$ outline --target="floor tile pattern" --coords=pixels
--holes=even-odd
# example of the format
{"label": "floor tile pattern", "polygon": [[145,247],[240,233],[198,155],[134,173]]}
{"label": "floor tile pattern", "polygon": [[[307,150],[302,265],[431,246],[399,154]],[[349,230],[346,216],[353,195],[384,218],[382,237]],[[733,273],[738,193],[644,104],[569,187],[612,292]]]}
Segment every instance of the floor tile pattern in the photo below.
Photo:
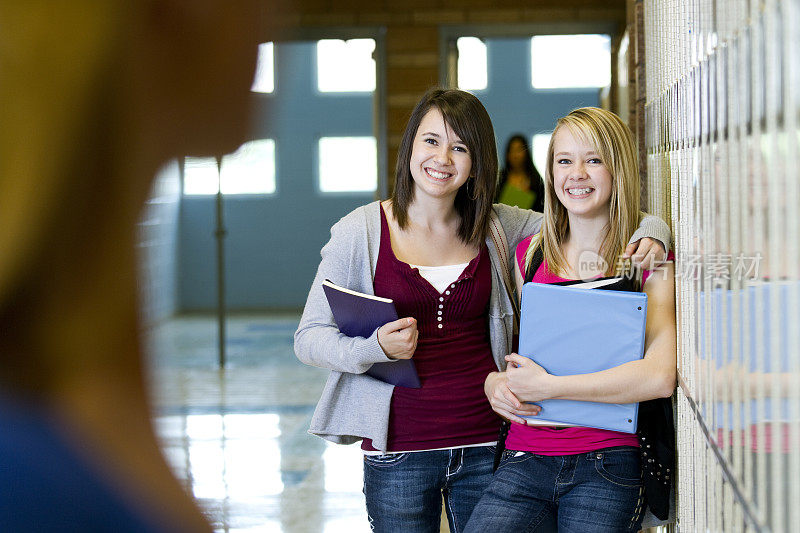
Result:
{"label": "floor tile pattern", "polygon": [[170,466],[198,501],[217,532],[316,533],[360,533],[369,531],[362,491],[362,457],[358,446],[336,446],[307,433],[309,422],[327,376],[327,371],[302,365],[293,355],[292,336],[299,319],[298,315],[235,315],[227,319],[227,360],[225,370],[218,369],[217,326],[214,316],[188,316],[175,318],[153,328],[147,336],[152,370],[152,395],[156,408],[155,426]]}

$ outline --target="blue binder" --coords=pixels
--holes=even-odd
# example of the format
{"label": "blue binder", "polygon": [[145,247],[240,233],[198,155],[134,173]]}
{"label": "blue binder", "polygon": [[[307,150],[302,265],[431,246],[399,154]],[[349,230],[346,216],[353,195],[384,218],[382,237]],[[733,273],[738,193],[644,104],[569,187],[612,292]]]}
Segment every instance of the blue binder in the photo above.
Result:
{"label": "blue binder", "polygon": [[[532,359],[553,375],[585,374],[607,369],[643,358],[647,303],[647,294],[636,292],[592,289],[534,283],[528,283],[523,286],[519,346],[519,353]],[[635,433],[637,426],[638,403],[618,404],[552,399],[535,403],[542,407],[541,414],[527,418],[533,422],[545,425],[571,425]]]}

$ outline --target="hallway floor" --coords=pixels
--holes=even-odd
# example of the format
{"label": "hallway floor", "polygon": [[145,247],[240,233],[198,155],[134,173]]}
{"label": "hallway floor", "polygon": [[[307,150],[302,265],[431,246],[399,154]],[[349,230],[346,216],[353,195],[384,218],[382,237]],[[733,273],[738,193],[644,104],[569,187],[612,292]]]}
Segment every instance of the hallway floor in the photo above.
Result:
{"label": "hallway floor", "polygon": [[299,315],[238,315],[228,318],[228,361],[224,372],[217,368],[217,323],[213,316],[175,318],[155,328],[149,338],[153,387],[152,392],[156,409],[155,425],[168,460],[176,474],[194,494],[217,532],[318,533],[360,533],[369,531],[362,491],[362,457],[358,446],[336,446],[306,433],[314,408],[327,376],[327,371],[304,366],[293,356],[292,339]]}

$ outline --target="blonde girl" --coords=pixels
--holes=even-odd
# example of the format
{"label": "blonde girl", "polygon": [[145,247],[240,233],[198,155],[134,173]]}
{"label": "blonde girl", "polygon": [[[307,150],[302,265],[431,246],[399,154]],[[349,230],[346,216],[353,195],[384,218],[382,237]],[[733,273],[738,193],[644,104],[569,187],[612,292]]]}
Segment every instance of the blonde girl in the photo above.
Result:
{"label": "blonde girl", "polygon": [[[529,358],[514,354],[507,356],[508,370],[488,375],[484,388],[495,412],[512,421],[503,458],[490,486],[478,504],[465,531],[617,531],[638,531],[645,505],[640,446],[638,435],[584,427],[558,428],[525,424],[523,402],[558,399],[615,403],[643,402],[672,395],[676,379],[676,337],[673,268],[668,262],[657,270],[642,272],[643,291],[649,296],[644,358],[602,372],[554,377]],[[629,129],[614,113],[595,108],[580,108],[559,120],[549,145],[545,184],[545,211],[541,232],[522,241],[517,248],[516,274],[519,286],[524,279],[539,283],[560,283],[604,276],[619,276],[622,252],[639,222],[639,179],[635,146]],[[621,275],[614,285],[620,290],[636,290],[634,278]],[[640,409],[639,428],[648,427],[648,420],[650,409]]]}

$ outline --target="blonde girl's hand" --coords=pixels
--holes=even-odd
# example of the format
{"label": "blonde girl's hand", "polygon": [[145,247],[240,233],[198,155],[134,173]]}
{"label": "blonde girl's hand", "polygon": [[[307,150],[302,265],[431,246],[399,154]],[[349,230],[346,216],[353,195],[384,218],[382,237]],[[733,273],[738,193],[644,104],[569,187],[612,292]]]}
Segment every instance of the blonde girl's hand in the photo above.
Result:
{"label": "blonde girl's hand", "polygon": [[520,400],[528,402],[535,402],[551,398],[550,388],[552,376],[545,371],[542,367],[529,358],[515,354],[509,354],[504,358],[508,363],[506,372],[507,376],[508,389]]}
{"label": "blonde girl's hand", "polygon": [[492,372],[487,377],[484,384],[484,391],[494,411],[503,418],[512,422],[522,424],[526,423],[525,419],[520,417],[537,415],[540,411],[540,406],[520,402],[518,398],[509,390],[507,383],[507,376],[505,372]]}
{"label": "blonde girl's hand", "polygon": [[417,322],[413,317],[406,317],[386,324],[377,329],[377,339],[380,346],[388,358],[393,359],[410,359],[414,354],[417,344],[418,337]]}

